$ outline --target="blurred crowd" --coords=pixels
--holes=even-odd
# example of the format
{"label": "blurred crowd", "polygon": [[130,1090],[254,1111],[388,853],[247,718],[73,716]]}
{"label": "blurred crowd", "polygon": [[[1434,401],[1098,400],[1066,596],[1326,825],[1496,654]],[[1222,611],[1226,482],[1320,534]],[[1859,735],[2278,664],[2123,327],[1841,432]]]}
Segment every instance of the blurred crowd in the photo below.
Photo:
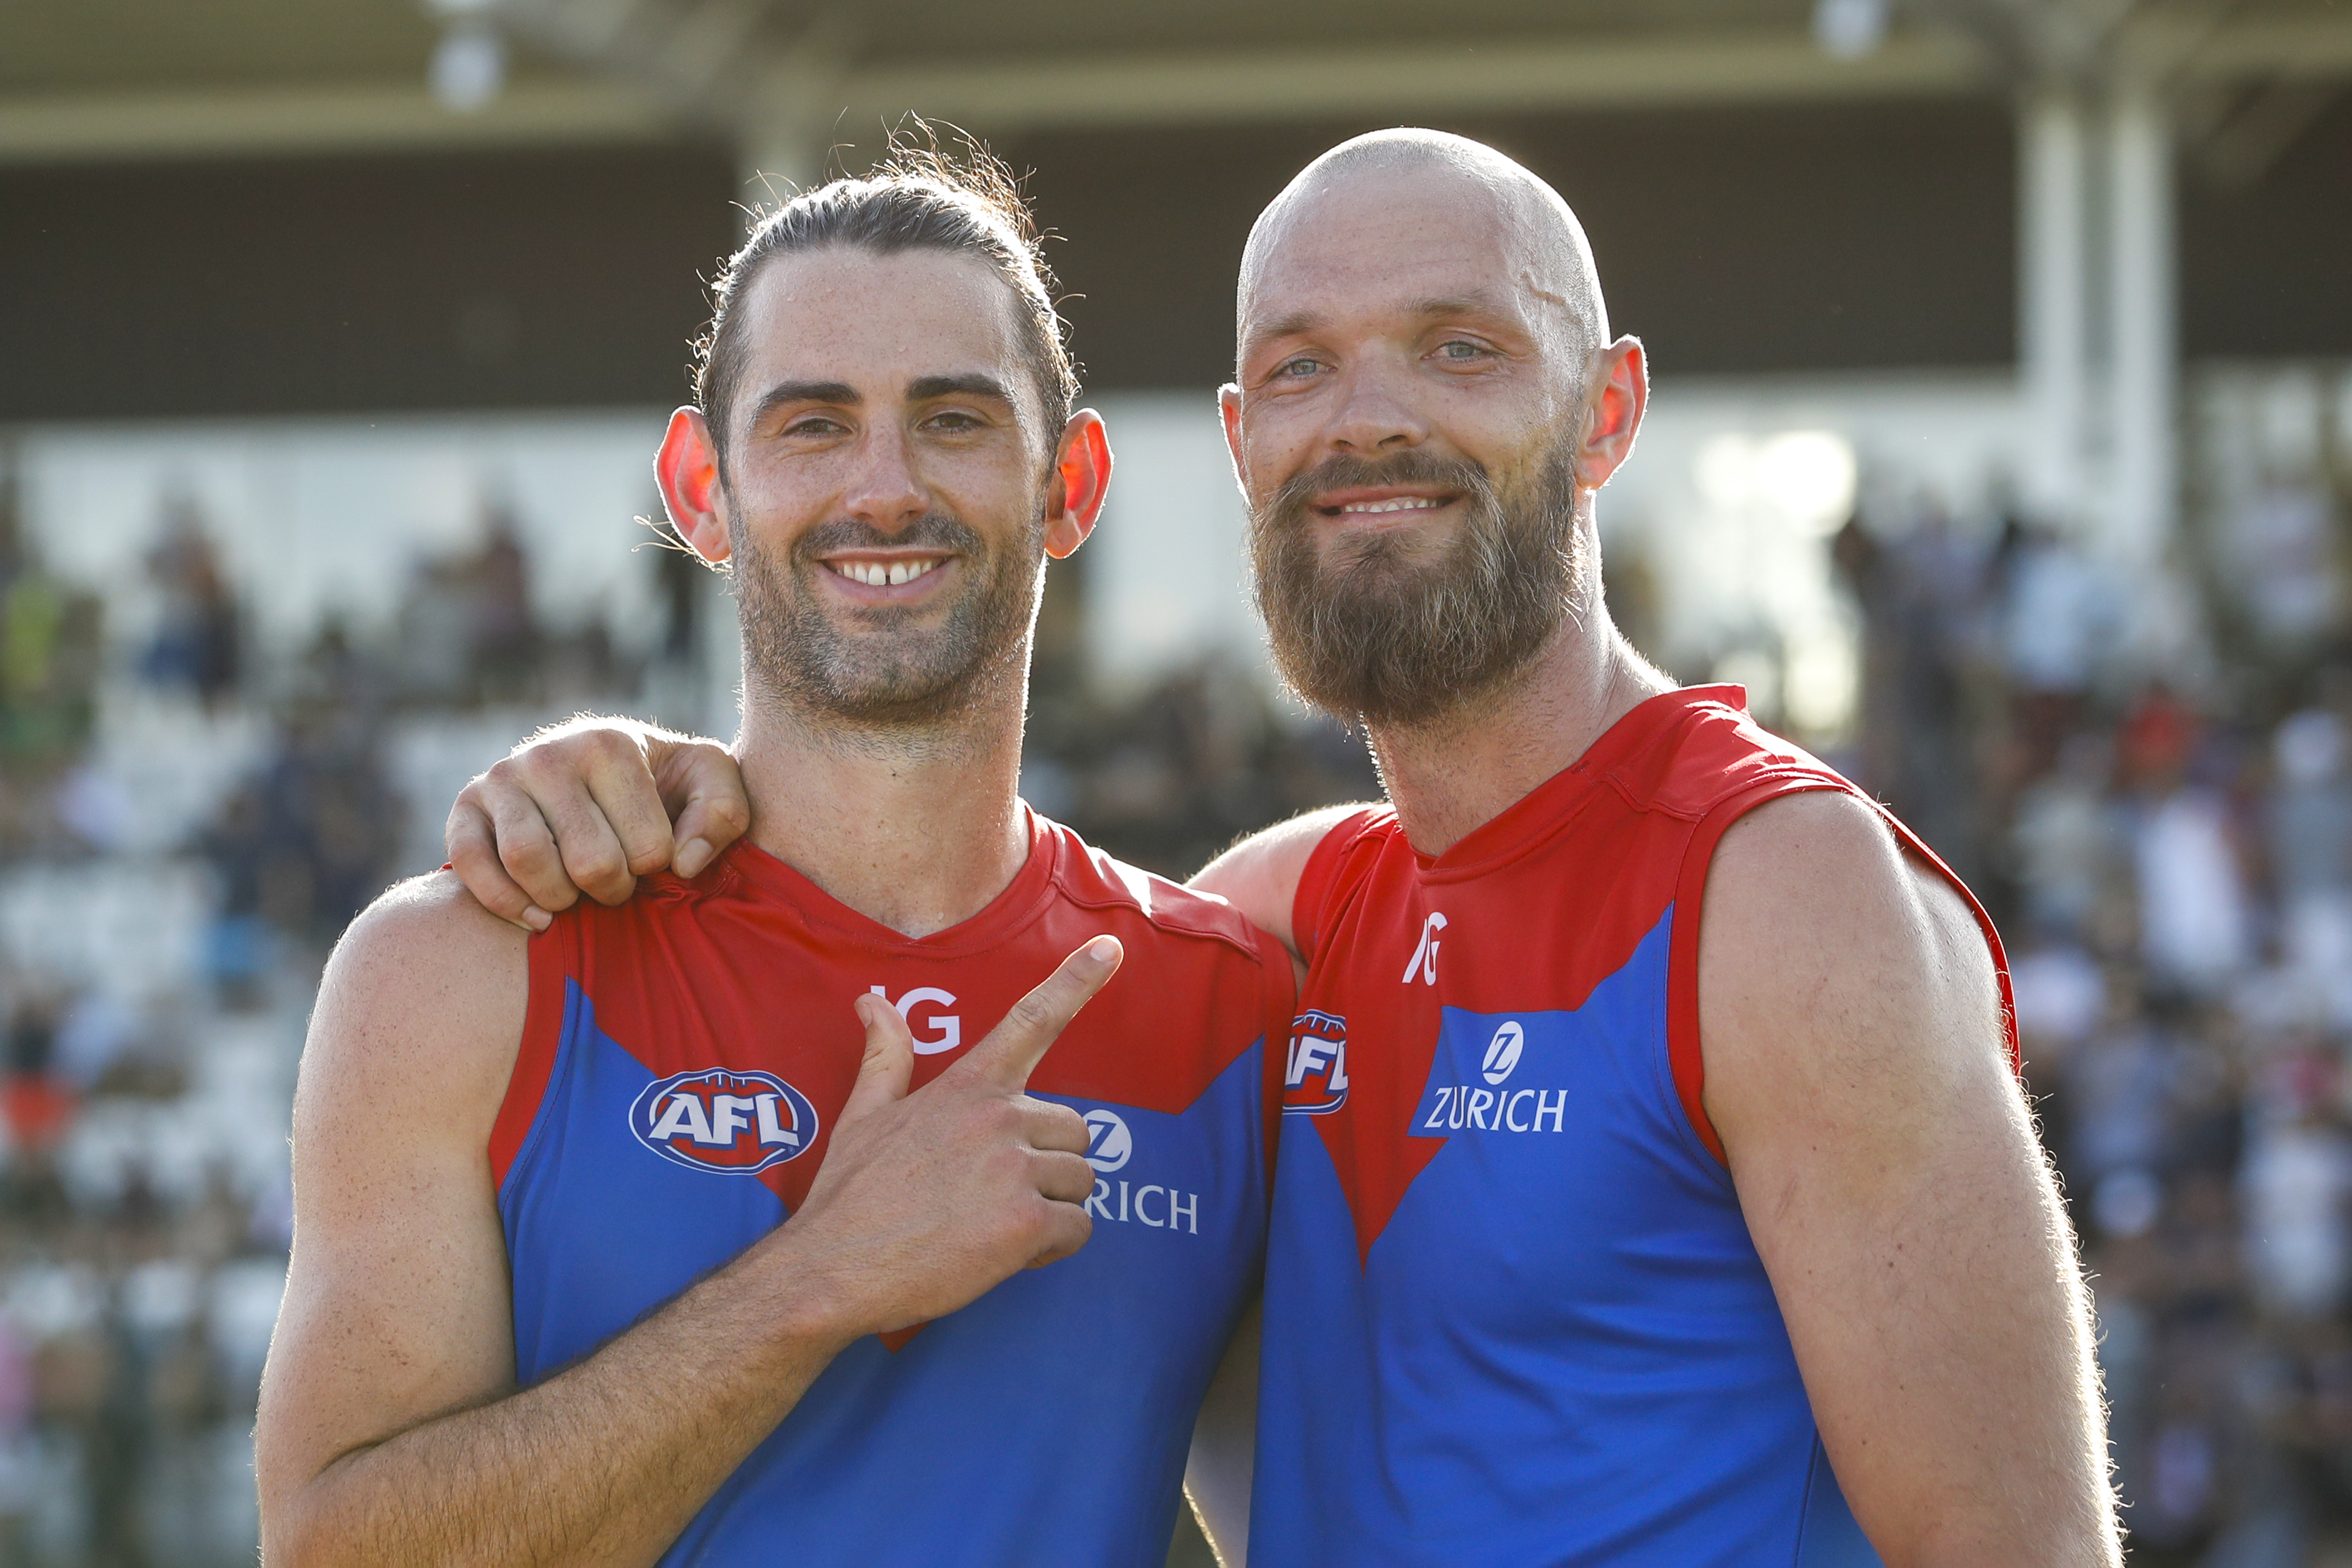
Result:
{"label": "blurred crowd", "polygon": [[185,494],[163,500],[150,551],[101,595],[49,570],[0,450],[0,1565],[113,1568],[251,1563],[256,1541],[249,1436],[262,1363],[283,1286],[290,1225],[286,1134],[295,1063],[323,953],[354,914],[416,859],[408,796],[442,792],[554,709],[627,700],[642,671],[616,656],[602,621],[551,633],[532,612],[529,561],[509,514],[485,506],[473,546],[416,562],[393,632],[368,642],[331,617],[292,654],[263,648],[214,531]]}
{"label": "blurred crowd", "polygon": [[[2345,498],[2317,476],[2253,496],[2254,515],[2208,525],[2215,563],[2202,574],[2200,655],[2152,678],[2142,637],[2167,586],[2100,564],[2057,532],[2014,519],[1969,538],[1928,510],[1849,524],[1833,552],[1862,616],[1865,675],[1861,722],[1845,766],[1916,826],[1983,896],[2010,941],[2028,1079],[2093,1272],[2116,1457],[2135,1562],[2274,1568],[2331,1560],[2352,1541],[2352,641],[2340,595]],[[2249,562],[2244,537],[2278,532],[2282,512],[2300,519],[2297,547]]]}
{"label": "blurred crowd", "polygon": [[[302,1030],[326,947],[390,879],[436,862],[439,808],[462,780],[541,720],[584,706],[666,717],[664,696],[701,683],[712,579],[677,551],[646,551],[660,625],[624,648],[599,619],[551,627],[533,610],[530,554],[508,505],[483,505],[469,545],[415,562],[390,626],[369,636],[331,617],[295,648],[267,645],[198,506],[167,499],[135,579],[98,595],[48,571],[0,472],[0,1564],[121,1568],[251,1561],[250,1419],[289,1241],[285,1130]],[[2284,1568],[2352,1542],[2352,649],[2344,495],[2321,479],[2270,479],[2206,540],[2205,565],[2133,576],[2027,517],[1965,527],[1923,501],[1867,506],[1830,546],[1859,632],[1863,683],[1851,733],[1807,738],[1906,817],[1985,898],[2010,940],[2029,1081],[2094,1273],[2117,1464],[2137,1562]],[[1379,789],[1360,739],[1270,699],[1255,649],[1230,649],[1132,689],[1104,689],[1084,661],[1076,578],[1053,574],[1040,626],[1024,795],[1124,858],[1178,878],[1264,823]],[[1644,625],[1638,556],[1611,562],[1625,623]]]}

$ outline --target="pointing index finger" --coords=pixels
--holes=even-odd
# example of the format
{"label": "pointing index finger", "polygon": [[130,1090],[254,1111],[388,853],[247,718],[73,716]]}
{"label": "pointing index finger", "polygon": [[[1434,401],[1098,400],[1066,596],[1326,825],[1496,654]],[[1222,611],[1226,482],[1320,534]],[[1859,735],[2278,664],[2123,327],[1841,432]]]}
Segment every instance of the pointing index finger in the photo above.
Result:
{"label": "pointing index finger", "polygon": [[968,1068],[1013,1089],[1024,1087],[1032,1071],[1070,1021],[1116,972],[1123,959],[1123,949],[1116,938],[1105,935],[1093,938],[1066,958],[1054,973],[1022,998],[966,1058]]}

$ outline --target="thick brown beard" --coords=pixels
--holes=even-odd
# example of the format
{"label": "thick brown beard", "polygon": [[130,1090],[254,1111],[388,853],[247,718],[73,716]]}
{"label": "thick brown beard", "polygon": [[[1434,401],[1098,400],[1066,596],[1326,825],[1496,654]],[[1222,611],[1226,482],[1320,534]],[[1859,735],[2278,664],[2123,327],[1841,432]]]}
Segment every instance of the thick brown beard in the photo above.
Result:
{"label": "thick brown beard", "polygon": [[[1265,507],[1252,510],[1251,532],[1255,595],[1281,677],[1303,700],[1345,720],[1378,725],[1425,722],[1471,701],[1526,665],[1547,642],[1583,590],[1583,564],[1576,530],[1574,472],[1565,452],[1554,450],[1539,464],[1522,495],[1501,495],[1481,464],[1412,451],[1371,460],[1339,456],[1287,481]],[[1409,563],[1405,541],[1379,535],[1334,544],[1328,561],[1318,556],[1309,516],[1314,496],[1340,488],[1434,485],[1461,493],[1465,513],[1461,532],[1441,561],[1419,568]]]}
{"label": "thick brown beard", "polygon": [[[856,729],[932,729],[973,708],[1007,680],[1021,680],[1043,581],[1043,510],[1036,520],[1006,547],[992,549],[978,532],[952,516],[937,512],[891,534],[847,519],[819,526],[794,542],[785,566],[738,526],[732,531],[733,580],[741,626],[748,695],[776,701],[808,717],[840,721]],[[849,636],[820,609],[814,578],[822,554],[856,546],[898,547],[931,544],[956,555],[971,579],[935,632],[903,629],[918,612],[896,607],[853,610],[850,616],[870,628],[902,627],[895,637]]]}

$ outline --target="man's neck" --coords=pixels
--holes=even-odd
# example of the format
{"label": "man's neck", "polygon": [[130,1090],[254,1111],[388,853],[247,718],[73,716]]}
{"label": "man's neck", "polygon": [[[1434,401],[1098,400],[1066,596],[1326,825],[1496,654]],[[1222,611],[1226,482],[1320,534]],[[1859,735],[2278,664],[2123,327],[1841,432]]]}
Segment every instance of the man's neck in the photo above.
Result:
{"label": "man's neck", "polygon": [[1024,691],[1015,686],[1008,706],[1001,694],[974,710],[919,733],[842,728],[837,722],[811,722],[772,703],[749,702],[737,749],[751,812],[751,839],[849,908],[910,938],[932,934],[976,915],[1008,886],[1025,863],[1030,841],[1017,796]]}
{"label": "man's neck", "polygon": [[1596,603],[1581,620],[1568,616],[1530,665],[1493,692],[1423,725],[1373,727],[1368,735],[1391,802],[1412,846],[1423,854],[1439,855],[1573,763],[1633,706],[1673,686],[1633,650]]}

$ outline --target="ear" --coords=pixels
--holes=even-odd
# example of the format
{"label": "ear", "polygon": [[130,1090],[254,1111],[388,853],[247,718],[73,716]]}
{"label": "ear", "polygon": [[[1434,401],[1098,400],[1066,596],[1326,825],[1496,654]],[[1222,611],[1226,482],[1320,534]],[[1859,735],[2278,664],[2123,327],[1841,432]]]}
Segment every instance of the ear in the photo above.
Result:
{"label": "ear", "polygon": [[1045,539],[1046,552],[1055,559],[1066,559],[1093,531],[1105,501],[1112,472],[1113,459],[1103,418],[1093,409],[1081,409],[1072,416],[1061,437],[1056,454],[1055,476],[1048,496]]}
{"label": "ear", "polygon": [[1236,481],[1246,495],[1247,486],[1243,472],[1240,424],[1242,392],[1236,384],[1227,384],[1219,388],[1218,400],[1223,427]]}
{"label": "ear", "polygon": [[1627,335],[1601,352],[1593,392],[1577,447],[1577,483],[1584,489],[1599,489],[1630,456],[1646,407],[1647,387],[1645,351],[1638,339]]}
{"label": "ear", "polygon": [[669,519],[678,534],[706,561],[715,563],[729,559],[730,542],[715,450],[703,414],[689,406],[674,411],[656,461],[656,475]]}

